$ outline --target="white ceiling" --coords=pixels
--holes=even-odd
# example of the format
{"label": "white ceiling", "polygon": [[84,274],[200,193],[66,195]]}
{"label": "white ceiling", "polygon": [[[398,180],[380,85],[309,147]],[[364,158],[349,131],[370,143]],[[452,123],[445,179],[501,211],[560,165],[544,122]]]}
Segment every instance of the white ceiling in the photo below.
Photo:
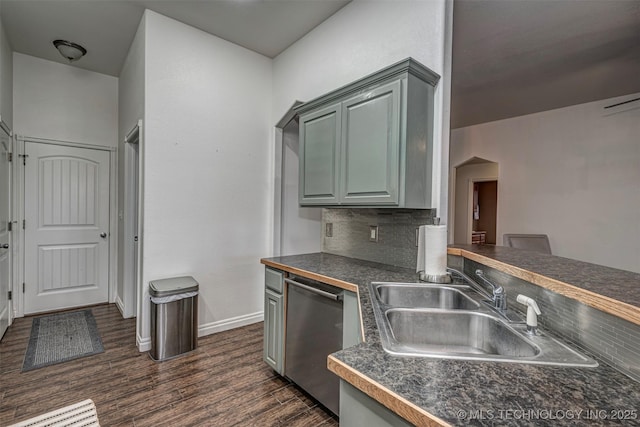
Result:
{"label": "white ceiling", "polygon": [[481,123],[628,94],[640,91],[640,0],[456,0],[454,4],[453,60],[452,69],[452,128]]}
{"label": "white ceiling", "polygon": [[118,76],[144,10],[150,9],[269,57],[277,55],[349,2],[350,0],[21,0],[0,0],[3,26],[14,51],[62,63],[67,63],[52,45],[54,39],[64,39],[80,44],[88,50],[87,55],[73,65],[81,68],[114,76]]}
{"label": "white ceiling", "polygon": [[[451,124],[454,128],[517,116],[640,91],[640,0],[454,0],[454,26]],[[274,57],[345,5],[350,0],[0,0],[3,25],[14,51],[66,64],[50,42],[59,38],[79,43],[88,49],[88,54],[73,65],[96,72],[118,76],[144,9],[150,9],[270,57]]]}

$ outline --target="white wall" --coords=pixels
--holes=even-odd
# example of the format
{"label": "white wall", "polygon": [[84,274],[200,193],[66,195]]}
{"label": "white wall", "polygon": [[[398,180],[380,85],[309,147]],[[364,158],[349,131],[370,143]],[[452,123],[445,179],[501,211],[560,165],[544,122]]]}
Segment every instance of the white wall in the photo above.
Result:
{"label": "white wall", "polygon": [[434,135],[435,140],[433,198],[444,224],[447,217],[446,199],[448,182],[448,132],[450,71],[449,66],[450,52],[447,44],[451,28],[447,23],[451,17],[451,4],[444,0],[390,1],[355,0],[340,10],[274,59],[273,107],[272,122],[276,123],[286,112],[295,100],[307,101],[411,56],[443,77],[436,88],[435,105],[436,113]]}
{"label": "white wall", "polygon": [[134,292],[136,291],[129,275],[125,276],[125,270],[128,274],[133,268],[133,257],[127,253],[129,259],[125,261],[124,234],[125,230],[124,221],[129,212],[125,212],[124,196],[125,191],[125,165],[125,151],[131,148],[122,143],[127,135],[144,116],[145,49],[145,20],[142,18],[124,63],[118,79],[118,202],[119,209],[118,234],[118,283],[116,300],[120,306],[125,316],[135,315],[138,307],[131,307],[135,302]]}
{"label": "white wall", "polygon": [[13,59],[12,50],[1,22],[0,20],[0,118],[11,128],[13,128]]}
{"label": "white wall", "polygon": [[321,234],[322,216],[322,208],[304,207],[299,207],[299,127],[296,121],[292,121],[282,130],[282,144],[283,148],[282,159],[282,169],[283,175],[281,179],[282,184],[281,203],[281,240],[280,255],[289,255],[318,252],[322,252],[322,238]]}
{"label": "white wall", "polygon": [[[262,320],[264,270],[258,260],[271,252],[272,167],[269,143],[274,123],[271,119],[271,60],[265,57],[148,10],[145,14],[146,33],[144,187],[144,230],[143,281],[145,285],[151,280],[189,274],[200,283],[199,318],[201,334]],[[146,294],[143,303],[141,337],[149,337],[149,305]]]}
{"label": "white wall", "polygon": [[553,254],[640,273],[640,109],[637,104],[604,111],[605,106],[640,95],[632,94],[628,96],[609,99],[453,130],[451,137],[451,166],[456,165],[474,156],[499,163],[497,240],[501,242],[503,233],[548,233]]}
{"label": "white wall", "polygon": [[14,132],[22,136],[42,138],[107,146],[116,146],[118,134],[118,78],[14,52],[13,56],[14,68]]}

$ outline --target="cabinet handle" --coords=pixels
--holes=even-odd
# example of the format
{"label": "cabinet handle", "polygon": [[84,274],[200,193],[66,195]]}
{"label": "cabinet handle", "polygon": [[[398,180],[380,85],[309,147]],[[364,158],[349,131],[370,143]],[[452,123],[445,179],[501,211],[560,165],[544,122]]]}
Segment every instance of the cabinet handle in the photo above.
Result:
{"label": "cabinet handle", "polygon": [[342,294],[335,294],[318,289],[295,281],[290,279],[283,279],[287,283],[299,287],[308,291],[332,300],[337,301],[342,300]]}

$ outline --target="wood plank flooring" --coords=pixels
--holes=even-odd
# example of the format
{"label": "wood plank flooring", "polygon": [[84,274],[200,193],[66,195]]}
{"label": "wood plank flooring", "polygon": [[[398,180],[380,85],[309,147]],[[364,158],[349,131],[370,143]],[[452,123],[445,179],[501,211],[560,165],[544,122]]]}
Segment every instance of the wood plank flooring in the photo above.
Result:
{"label": "wood plank flooring", "polygon": [[90,398],[95,402],[101,426],[114,426],[338,426],[338,420],[297,387],[273,372],[262,360],[263,322],[201,338],[196,351],[172,360],[159,363],[152,361],[146,353],[139,353],[135,345],[135,319],[123,319],[114,304],[92,307],[105,349],[104,353],[22,373],[21,369],[30,333],[32,318],[16,318],[0,343],[0,426],[4,426]]}

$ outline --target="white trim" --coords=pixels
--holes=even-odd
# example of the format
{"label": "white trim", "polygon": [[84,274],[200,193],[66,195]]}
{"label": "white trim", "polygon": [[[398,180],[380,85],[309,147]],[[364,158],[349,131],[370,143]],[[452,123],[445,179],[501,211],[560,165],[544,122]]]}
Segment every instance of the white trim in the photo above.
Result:
{"label": "white trim", "polygon": [[260,322],[264,320],[264,312],[258,312],[249,314],[200,325],[198,328],[198,336],[201,337],[228,330],[237,328],[251,324]]}
{"label": "white trim", "polygon": [[[24,255],[25,233],[22,227],[22,221],[25,217],[24,207],[25,203],[24,166],[19,156],[14,156],[14,176],[13,189],[15,189],[14,206],[14,220],[16,220],[16,234],[13,238],[14,246],[14,263],[13,294],[13,303],[14,317],[24,317],[24,295],[21,284],[24,282],[24,272],[25,266]],[[16,148],[15,153],[25,155],[25,146],[24,141],[15,136],[14,139]]]}
{"label": "white trim", "polygon": [[[142,120],[139,120],[136,125],[126,136],[121,147],[124,151],[123,182],[124,193],[122,211],[124,216],[123,227],[123,236],[124,240],[122,248],[123,252],[122,263],[120,267],[123,271],[122,277],[123,293],[120,297],[123,299],[123,318],[135,317],[138,311],[137,295],[139,286],[139,274],[132,278],[134,271],[140,272],[140,256],[135,256],[135,243],[131,238],[134,234],[134,230],[139,227],[140,200],[134,197],[140,194],[140,152],[142,133]],[[138,211],[138,223],[133,224],[132,220]],[[137,183],[137,189],[133,189],[132,182]],[[138,266],[134,266],[134,259],[137,259]],[[137,159],[137,163],[134,163],[133,159]],[[137,177],[133,180],[135,173]],[[140,246],[140,236],[138,244]]]}
{"label": "white trim", "polygon": [[[260,322],[264,320],[264,312],[258,312],[249,314],[200,325],[198,328],[198,337],[202,337],[213,334],[233,329]],[[151,351],[151,338],[142,338],[137,332],[136,337],[136,342],[139,352]]]}
{"label": "white trim", "polygon": [[115,150],[110,152],[109,201],[109,269],[109,282],[108,301],[113,304],[116,300],[117,292],[118,267],[117,262],[118,236],[118,191],[118,154]]}
{"label": "white trim", "polygon": [[[8,163],[9,172],[8,170],[9,181],[8,190],[9,192],[8,197],[9,201],[8,212],[9,215],[7,228],[12,226],[11,231],[7,230],[7,235],[9,247],[8,254],[8,269],[9,283],[7,283],[7,290],[11,291],[12,295],[15,295],[14,284],[14,277],[16,276],[15,261],[17,256],[15,247],[17,239],[14,236],[18,233],[14,233],[14,229],[18,228],[16,223],[14,223],[15,199],[15,191],[14,187],[15,177],[15,164],[18,160],[14,159]],[[12,156],[14,151],[14,142],[11,129],[0,117],[0,130],[5,133],[8,139],[7,153]],[[15,307],[13,296],[12,299],[8,299],[6,308],[7,312],[7,326],[11,326],[15,315]]]}
{"label": "white trim", "polygon": [[[258,312],[244,315],[205,324],[198,327],[198,337],[203,337],[217,333],[227,331],[231,329],[241,328],[241,327],[264,321],[264,314],[263,310]],[[151,350],[151,337],[147,338],[143,338],[136,332],[136,344],[140,353]]]}
{"label": "white trim", "polygon": [[274,167],[273,212],[273,233],[272,237],[273,241],[273,256],[280,256],[282,253],[282,209],[283,179],[284,175],[283,166],[283,160],[284,154],[283,149],[283,129],[276,126],[275,130]]}
{"label": "white trim", "polygon": [[124,141],[126,143],[138,143],[139,141],[140,129],[142,121],[143,120],[139,120],[129,133],[125,136]]}
{"label": "white trim", "polygon": [[[139,351],[144,351],[143,348],[150,350],[150,332],[148,337],[143,339],[140,335],[144,332],[145,326],[149,321],[150,309],[150,304],[148,290],[143,279],[144,275],[143,267],[144,245],[144,217],[145,155],[145,129],[143,125],[143,120],[139,118],[138,123],[139,128],[138,147],[138,194],[137,198],[138,208],[138,261],[136,294],[136,332]],[[146,347],[148,339],[148,348]]]}
{"label": "white trim", "polygon": [[115,303],[120,312],[124,319],[124,305],[119,295],[116,295]]}
{"label": "white trim", "polygon": [[146,352],[151,350],[151,339],[150,337],[146,338],[143,339],[139,334],[136,334],[136,344],[138,348],[139,352]]}
{"label": "white trim", "polygon": [[101,145],[97,144],[91,144],[68,141],[47,139],[45,138],[32,137],[20,135],[17,135],[16,137],[18,141],[48,144],[66,146],[99,150],[115,152],[117,149],[117,147]]}

